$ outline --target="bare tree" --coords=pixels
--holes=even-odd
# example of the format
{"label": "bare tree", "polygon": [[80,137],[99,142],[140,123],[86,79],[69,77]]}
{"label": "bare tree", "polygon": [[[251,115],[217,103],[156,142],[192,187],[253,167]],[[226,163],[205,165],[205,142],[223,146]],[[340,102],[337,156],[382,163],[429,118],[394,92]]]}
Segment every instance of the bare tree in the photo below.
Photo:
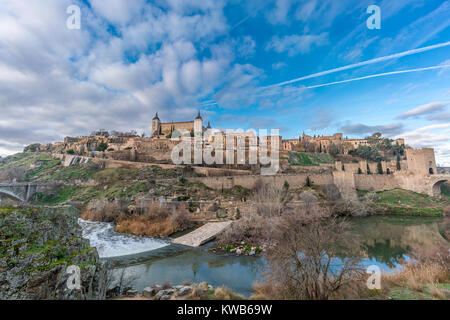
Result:
{"label": "bare tree", "polygon": [[258,215],[268,218],[281,215],[286,205],[291,199],[291,198],[286,187],[278,188],[271,184],[267,184],[260,186],[252,192],[251,198],[255,204]]}
{"label": "bare tree", "polygon": [[275,227],[271,229],[271,237],[276,245],[267,251],[266,256],[269,264],[268,281],[266,285],[270,288],[270,298],[287,299],[329,299],[335,297],[343,290],[359,282],[363,271],[360,267],[360,259],[351,257],[359,248],[355,239],[349,232],[348,223],[329,217],[322,219],[317,219],[317,214],[304,212],[299,214],[289,214],[277,223]]}

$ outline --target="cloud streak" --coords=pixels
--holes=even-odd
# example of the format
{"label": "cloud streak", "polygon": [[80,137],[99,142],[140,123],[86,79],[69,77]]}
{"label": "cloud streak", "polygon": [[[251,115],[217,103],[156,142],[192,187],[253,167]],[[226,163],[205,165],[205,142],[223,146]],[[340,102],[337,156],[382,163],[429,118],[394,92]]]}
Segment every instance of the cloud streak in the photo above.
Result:
{"label": "cloud streak", "polygon": [[326,75],[367,65],[373,64],[399,58],[424,52],[444,47],[450,46],[450,41],[445,42],[421,48],[406,51],[365,61],[353,64],[316,73],[294,79],[287,81],[282,82],[264,87],[263,89],[268,88],[286,85],[309,79],[315,78]]}
{"label": "cloud streak", "polygon": [[423,105],[419,106],[402,114],[397,118],[402,119],[407,119],[417,117],[422,115],[429,114],[444,110],[445,107],[450,104],[450,102],[433,102]]}

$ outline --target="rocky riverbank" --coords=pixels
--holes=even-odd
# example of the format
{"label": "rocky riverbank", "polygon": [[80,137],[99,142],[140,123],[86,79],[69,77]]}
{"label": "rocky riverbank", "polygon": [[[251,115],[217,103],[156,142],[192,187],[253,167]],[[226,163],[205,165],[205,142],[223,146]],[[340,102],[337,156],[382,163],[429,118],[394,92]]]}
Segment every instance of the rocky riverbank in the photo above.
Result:
{"label": "rocky riverbank", "polygon": [[[105,299],[107,280],[106,266],[99,259],[96,248],[90,248],[89,241],[81,237],[81,228],[77,222],[79,212],[71,206],[44,208],[12,207],[0,207],[0,240],[1,244],[0,253],[0,299],[57,299]],[[68,266],[73,266],[80,271],[80,289],[70,289],[67,283],[73,272],[68,273]]]}
{"label": "rocky riverbank", "polygon": [[198,284],[185,283],[182,285],[177,285],[173,286],[166,284],[161,285],[157,284],[144,288],[142,292],[139,292],[133,289],[124,290],[122,296],[114,295],[114,289],[108,291],[108,298],[131,300],[211,300],[215,299],[226,300],[238,300],[245,299],[244,297],[233,292],[229,289],[225,287],[219,287],[215,288],[207,283],[206,282],[202,282]]}

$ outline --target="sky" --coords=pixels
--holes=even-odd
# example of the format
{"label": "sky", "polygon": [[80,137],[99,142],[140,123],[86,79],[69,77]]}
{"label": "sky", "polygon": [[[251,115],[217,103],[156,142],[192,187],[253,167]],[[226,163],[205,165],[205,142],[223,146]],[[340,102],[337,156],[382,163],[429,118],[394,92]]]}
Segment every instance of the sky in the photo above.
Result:
{"label": "sky", "polygon": [[[145,132],[149,136],[153,116],[157,111],[162,122],[192,120],[200,109],[205,121],[218,128],[279,129],[283,138],[297,138],[299,134],[324,135],[339,132],[350,138],[364,137],[378,131],[388,138],[404,137],[411,147],[435,147],[437,164],[450,167],[450,1],[416,0],[304,0],[264,0],[252,1],[230,0],[133,0],[3,0],[0,9],[0,156],[19,152],[28,144],[61,141],[66,136],[86,135],[96,129]],[[80,7],[80,29],[67,28],[67,9],[71,4]],[[371,4],[380,7],[381,29],[368,29],[366,20],[372,15],[366,11]]]}

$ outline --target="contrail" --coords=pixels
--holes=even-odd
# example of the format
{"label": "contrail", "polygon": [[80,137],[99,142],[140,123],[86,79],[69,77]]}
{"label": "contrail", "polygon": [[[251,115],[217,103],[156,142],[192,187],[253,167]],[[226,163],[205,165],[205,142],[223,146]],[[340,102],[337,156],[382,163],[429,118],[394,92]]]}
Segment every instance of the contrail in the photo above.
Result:
{"label": "contrail", "polygon": [[398,58],[419,53],[439,48],[448,46],[450,45],[450,41],[434,45],[416,49],[410,50],[387,56],[377,58],[349,65],[320,72],[287,81],[260,88],[265,89],[273,87],[283,86],[284,85],[293,83],[308,79],[314,78],[325,75],[338,72],[345,70],[356,68],[362,66],[376,63]]}
{"label": "contrail", "polygon": [[450,67],[450,63],[446,65],[440,65],[428,67],[412,69],[395,71],[377,74],[370,75],[361,77],[338,81],[322,84],[310,86],[301,87],[297,88],[293,88],[290,90],[285,90],[281,92],[268,93],[259,95],[256,96],[269,96],[298,91],[304,89],[310,89],[328,86],[345,83],[357,81],[367,79],[380,77],[399,74],[409,73],[430,70],[438,69],[442,69]]}
{"label": "contrail", "polygon": [[356,81],[372,78],[399,74],[415,72],[423,71],[427,70],[440,69],[450,67],[450,63],[449,65],[441,65],[429,67],[404,70],[389,72],[377,74],[361,77],[350,79],[339,81],[323,84],[311,86],[307,86],[306,88],[309,89],[327,86],[343,83],[351,82]]}

